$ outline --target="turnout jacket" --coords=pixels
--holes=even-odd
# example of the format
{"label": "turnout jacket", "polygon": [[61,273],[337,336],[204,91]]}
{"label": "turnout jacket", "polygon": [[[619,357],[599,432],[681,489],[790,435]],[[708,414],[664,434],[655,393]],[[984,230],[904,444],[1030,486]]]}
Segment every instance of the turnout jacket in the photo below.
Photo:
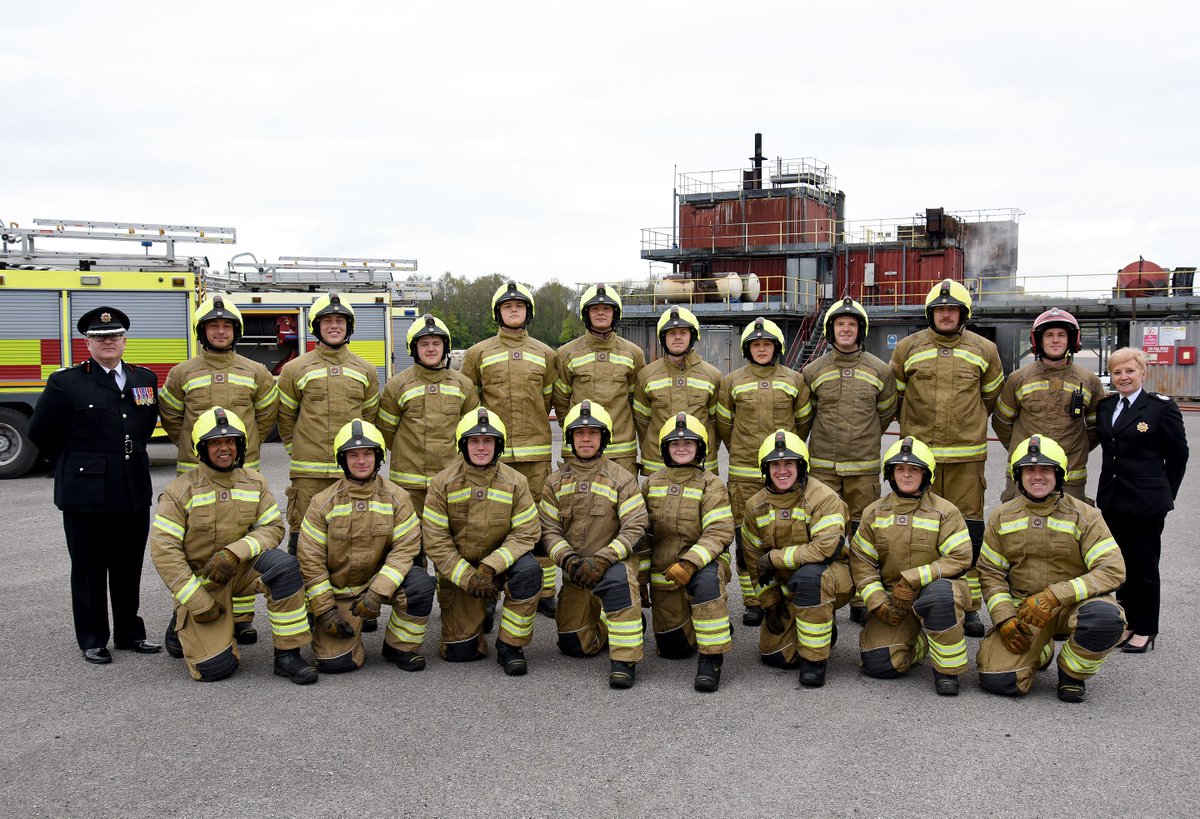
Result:
{"label": "turnout jacket", "polygon": [[247,428],[245,466],[254,469],[259,467],[261,445],[269,435],[277,419],[279,393],[274,376],[260,363],[230,351],[218,352],[205,349],[200,354],[172,367],[159,394],[159,410],[163,428],[172,442],[178,446],[177,467],[181,472],[195,467],[198,463],[191,437],[195,422],[202,413],[217,405],[236,414]]}
{"label": "turnout jacket", "polygon": [[319,344],[315,349],[289,362],[284,367],[278,380],[279,398],[278,427],[280,436],[291,458],[290,476],[335,479],[344,474],[334,459],[333,442],[338,431],[349,421],[360,418],[373,424],[376,419],[379,401],[379,386],[376,368],[344,346],[335,350]]}
{"label": "turnout jacket", "polygon": [[874,475],[880,472],[880,440],[895,414],[897,400],[894,376],[889,366],[879,358],[863,350],[847,353],[833,348],[803,368],[802,375],[811,392],[813,415],[811,436],[809,442],[810,468],[843,475]]}
{"label": "turnout jacket", "polygon": [[548,417],[552,404],[553,385],[557,370],[556,355],[552,349],[523,330],[515,334],[501,332],[472,346],[464,356],[461,372],[476,386],[481,403],[490,411],[497,413],[508,429],[502,460],[509,463],[539,462],[552,460],[552,438]]}
{"label": "turnout jacket", "polygon": [[987,424],[1003,385],[1004,375],[997,348],[992,342],[965,328],[955,335],[943,335],[927,328],[901,339],[893,352],[891,363],[899,399],[900,434],[914,436],[928,445],[940,463],[985,461],[987,453]]}
{"label": "turnout jacket", "polygon": [[977,565],[984,599],[993,623],[1000,624],[1016,615],[1017,608],[1026,597],[1048,588],[1065,607],[1115,591],[1126,580],[1125,562],[1099,510],[1068,495],[1055,493],[1037,503],[1021,495],[1003,504],[989,516]]}
{"label": "turnout jacket", "polygon": [[474,384],[460,372],[449,368],[431,369],[416,363],[388,381],[382,392],[376,425],[382,434],[390,453],[389,478],[403,487],[424,490],[430,479],[458,457],[457,441],[454,434],[457,423],[464,414],[478,407],[478,393]]}
{"label": "turnout jacket", "polygon": [[228,547],[243,562],[254,560],[263,552],[278,547],[284,533],[283,520],[264,477],[256,471],[239,467],[229,472],[221,472],[201,464],[171,481],[161,494],[151,529],[151,558],[159,574],[177,602],[194,614],[205,612],[214,603],[206,589],[208,579],[197,574],[216,552]]}
{"label": "turnout jacket", "polygon": [[652,583],[656,585],[675,586],[661,574],[665,569],[681,559],[690,562],[699,570],[725,552],[735,536],[728,490],[716,475],[698,467],[666,467],[652,474],[642,490],[649,516]]}
{"label": "turnout jacket", "polygon": [[368,588],[389,600],[408,574],[421,547],[420,525],[407,492],[399,486],[377,475],[365,484],[359,484],[345,477],[316,495],[310,503],[301,526],[297,553],[310,610],[316,617],[335,606],[335,599],[353,597]]}
{"label": "turnout jacket", "polygon": [[686,356],[681,367],[665,355],[638,371],[633,399],[633,415],[641,445],[641,458],[644,473],[648,475],[666,466],[662,461],[658,436],[663,424],[680,411],[685,412],[701,421],[708,431],[709,444],[704,467],[716,473],[718,466],[719,440],[715,423],[717,396],[721,380],[721,373],[716,367],[704,361],[696,351],[692,350]]}
{"label": "turnout jacket", "polygon": [[[1006,450],[1035,434],[1048,436],[1061,445],[1069,457],[1065,483],[1081,485],[1086,484],[1088,453],[1099,443],[1096,429],[1098,404],[1104,395],[1103,385],[1095,374],[1072,362],[1061,368],[1051,367],[1039,360],[1013,372],[1006,380],[999,396],[992,419],[992,427]],[[1077,391],[1081,395],[1083,416],[1073,419],[1071,412],[1072,400]]]}
{"label": "turnout jacket", "polygon": [[963,517],[954,505],[927,489],[919,498],[908,498],[892,493],[865,508],[859,528],[851,542],[850,567],[856,589],[868,610],[872,611],[888,602],[893,588],[902,579],[916,591],[940,578],[956,578],[971,566],[972,558],[971,542]]}
{"label": "turnout jacket", "polygon": [[584,400],[596,401],[605,408],[612,419],[611,441],[604,451],[608,458],[638,457],[633,408],[634,395],[638,374],[646,364],[642,349],[612,331],[604,339],[588,331],[559,348],[557,360],[558,373],[553,390],[553,403],[560,425],[570,408]]}
{"label": "turnout jacket", "polygon": [[585,462],[569,455],[560,469],[551,474],[544,486],[540,507],[541,543],[546,552],[560,565],[572,554],[587,557],[597,554],[614,563],[629,557],[638,547],[648,524],[646,507],[636,478],[603,456]]}
{"label": "turnout jacket", "polygon": [[[757,453],[765,437],[778,429],[796,432],[802,440],[807,438],[812,422],[812,407],[809,388],[801,374],[781,364],[761,365],[750,363],[724,376],[720,384],[715,419],[718,433],[729,452],[729,481],[762,481],[762,475]],[[715,449],[715,442],[710,442],[710,447]]]}
{"label": "turnout jacket", "polygon": [[538,513],[524,477],[510,466],[498,462],[483,470],[460,460],[433,476],[427,493],[422,520],[422,534],[425,551],[439,575],[465,590],[479,565],[488,565],[498,575],[503,574],[523,555],[532,551],[540,536]]}

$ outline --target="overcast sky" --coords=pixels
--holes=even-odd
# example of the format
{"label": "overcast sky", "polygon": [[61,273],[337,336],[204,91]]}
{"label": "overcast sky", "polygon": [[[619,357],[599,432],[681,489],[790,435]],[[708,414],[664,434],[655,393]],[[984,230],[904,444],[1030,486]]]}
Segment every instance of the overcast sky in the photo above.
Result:
{"label": "overcast sky", "polygon": [[639,255],[642,228],[671,225],[673,172],[746,167],[758,130],[769,158],[815,157],[830,164],[853,220],[905,218],[934,205],[953,210],[1020,207],[1020,270],[1026,274],[1108,274],[1141,255],[1164,266],[1200,265],[1200,164],[1197,128],[1200,16],[1189,4],[1149,2],[863,3],[562,3],[306,2],[4,3],[0,80],[4,110],[0,218],[28,225],[37,217],[236,226],[236,248],[187,246],[221,264],[232,254],[416,257],[423,273],[475,276],[496,272],[537,284],[553,278],[569,283],[646,277],[649,268]]}

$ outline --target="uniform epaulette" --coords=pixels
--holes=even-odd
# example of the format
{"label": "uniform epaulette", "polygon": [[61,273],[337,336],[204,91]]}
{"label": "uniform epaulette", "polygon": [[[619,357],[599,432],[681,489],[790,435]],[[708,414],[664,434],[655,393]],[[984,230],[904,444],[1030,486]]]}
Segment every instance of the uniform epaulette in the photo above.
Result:
{"label": "uniform epaulette", "polygon": [[1152,391],[1151,395],[1163,401],[1168,402],[1172,400],[1169,396],[1153,392]]}
{"label": "uniform epaulette", "polygon": [[144,371],[144,372],[153,374],[153,371],[147,367],[129,362],[123,362],[126,366],[132,369]]}

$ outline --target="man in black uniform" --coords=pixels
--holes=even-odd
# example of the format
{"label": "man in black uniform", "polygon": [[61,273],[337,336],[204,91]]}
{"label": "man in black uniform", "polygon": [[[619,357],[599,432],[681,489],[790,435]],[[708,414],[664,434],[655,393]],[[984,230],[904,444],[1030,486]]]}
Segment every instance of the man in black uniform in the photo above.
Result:
{"label": "man in black uniform", "polygon": [[55,504],[63,512],[63,525],[71,561],[72,607],[77,641],[87,662],[101,664],[113,661],[107,645],[110,634],[106,595],[111,594],[115,648],[155,654],[162,647],[147,641],[144,623],[138,615],[141,572],[149,526],[151,483],[146,445],[157,421],[157,377],[151,370],[121,361],[130,320],[122,311],[109,307],[99,307],[82,315],[76,327],[87,339],[89,360],[51,375],[36,406],[29,430],[30,438],[55,465]]}

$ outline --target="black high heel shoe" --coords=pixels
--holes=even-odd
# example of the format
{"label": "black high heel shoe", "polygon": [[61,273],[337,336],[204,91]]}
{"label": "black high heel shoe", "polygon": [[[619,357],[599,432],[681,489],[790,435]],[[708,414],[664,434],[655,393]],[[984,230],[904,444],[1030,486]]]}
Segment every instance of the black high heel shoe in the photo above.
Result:
{"label": "black high heel shoe", "polygon": [[1122,648],[1136,635],[1131,631],[1128,636],[1126,636],[1118,642],[1114,648]]}
{"label": "black high heel shoe", "polygon": [[1134,646],[1128,643],[1121,647],[1122,653],[1138,654],[1145,653],[1149,650],[1153,649],[1157,635],[1151,635],[1143,645],[1139,646]]}

